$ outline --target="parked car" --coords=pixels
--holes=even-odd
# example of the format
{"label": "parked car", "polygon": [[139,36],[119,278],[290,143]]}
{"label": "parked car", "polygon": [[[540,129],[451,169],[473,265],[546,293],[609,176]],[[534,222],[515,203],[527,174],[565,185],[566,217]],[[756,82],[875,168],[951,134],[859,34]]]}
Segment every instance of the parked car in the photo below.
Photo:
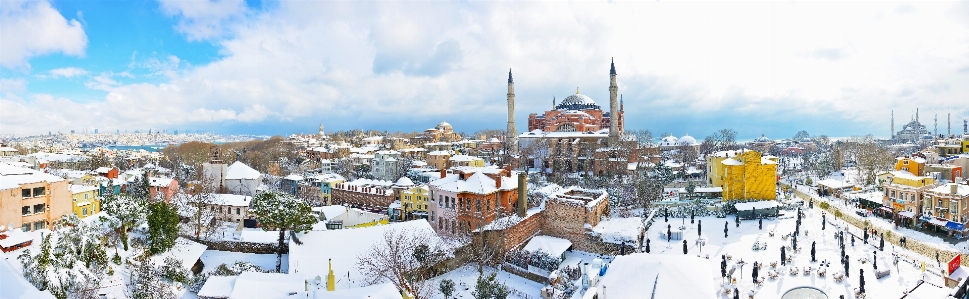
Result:
{"label": "parked car", "polygon": [[859,209],[855,211],[856,214],[862,217],[867,217],[872,215],[872,212],[864,209]]}

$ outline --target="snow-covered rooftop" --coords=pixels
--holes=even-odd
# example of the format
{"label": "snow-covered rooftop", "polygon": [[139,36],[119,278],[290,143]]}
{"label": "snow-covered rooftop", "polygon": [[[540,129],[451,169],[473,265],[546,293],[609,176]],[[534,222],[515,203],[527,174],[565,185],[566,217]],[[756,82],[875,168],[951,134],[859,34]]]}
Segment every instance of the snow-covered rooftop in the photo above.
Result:
{"label": "snow-covered rooftop", "polygon": [[324,291],[322,298],[331,299],[357,299],[361,298],[374,299],[401,299],[402,297],[400,293],[392,283],[384,283],[364,287],[345,289],[337,289],[334,291]]}
{"label": "snow-covered rooftop", "polygon": [[313,207],[312,210],[323,214],[325,218],[329,220],[334,218],[347,212],[348,208],[341,205],[328,205],[330,206],[317,207]]}
{"label": "snow-covered rooftop", "polygon": [[12,259],[2,252],[0,252],[0,286],[0,298],[19,299],[54,299],[55,297],[48,291],[40,291],[24,278],[20,271],[16,270],[11,263],[15,262],[19,263],[15,257]]}
{"label": "snow-covered rooftop", "polygon": [[[289,272],[310,277],[320,276],[325,277],[328,270],[328,260],[332,259],[334,272],[345,275],[349,272],[352,279],[349,283],[351,287],[361,286],[361,276],[356,267],[357,257],[361,254],[368,252],[373,245],[383,241],[385,232],[392,229],[403,232],[428,234],[433,239],[438,240],[437,235],[426,220],[417,220],[362,228],[319,231],[314,231],[298,234],[298,238],[304,244],[298,245],[290,241],[289,248]],[[337,289],[349,288],[348,283],[337,283]]]}
{"label": "snow-covered rooftop", "polygon": [[531,252],[543,251],[553,256],[559,256],[571,247],[572,245],[570,240],[549,236],[535,236],[524,246],[523,250]]}
{"label": "snow-covered rooftop", "polygon": [[517,178],[512,177],[498,176],[501,180],[501,184],[500,188],[496,186],[496,180],[481,172],[476,172],[462,181],[459,174],[452,174],[448,175],[444,178],[430,182],[431,186],[445,191],[458,193],[459,192],[466,192],[478,194],[490,194],[500,190],[510,190],[518,188]]}
{"label": "snow-covered rooftop", "polygon": [[956,194],[961,197],[969,196],[969,186],[960,184],[945,184],[930,190],[931,192],[947,194],[951,194],[951,189],[953,185],[957,186],[956,189]]}
{"label": "snow-covered rooftop", "polygon": [[763,210],[764,209],[774,208],[778,206],[777,202],[773,200],[764,200],[762,201],[755,201],[740,203],[735,204],[735,208],[739,211],[746,211],[754,209],[754,208]]}
{"label": "snow-covered rooftop", "polygon": [[[717,297],[713,284],[706,280],[697,277],[706,277],[714,271],[713,261],[692,255],[660,255],[641,253],[635,253],[629,255],[617,256],[606,273],[601,279],[598,289],[601,293],[602,286],[606,287],[608,298],[642,298],[646,297],[661,298],[713,298]],[[600,294],[598,298],[603,298],[606,294]]]}
{"label": "snow-covered rooftop", "polygon": [[238,276],[210,276],[197,294],[199,297],[216,298],[229,298],[231,294]]}
{"label": "snow-covered rooftop", "polygon": [[244,272],[237,277],[233,289],[229,297],[234,299],[237,298],[283,298],[295,292],[305,291],[305,276],[292,274],[274,273]]}
{"label": "snow-covered rooftop", "polygon": [[72,194],[74,194],[91,191],[98,190],[100,189],[96,186],[76,185],[70,185],[69,188]]}
{"label": "snow-covered rooftop", "polygon": [[154,178],[150,178],[150,183],[149,181],[150,186],[157,187],[168,187],[173,182],[173,178],[168,178],[152,177]]}
{"label": "snow-covered rooftop", "polygon": [[226,175],[225,179],[258,179],[261,175],[258,171],[243,163],[239,161],[236,161],[227,168]]}
{"label": "snow-covered rooftop", "polygon": [[213,202],[223,205],[227,206],[248,207],[250,204],[252,198],[248,196],[231,194],[213,194],[214,197]]}
{"label": "snow-covered rooftop", "polygon": [[600,222],[593,228],[593,232],[599,235],[604,242],[615,244],[622,244],[624,243],[633,244],[637,241],[644,230],[644,223],[640,218],[634,217],[628,218],[617,218],[607,219]]}
{"label": "snow-covered rooftop", "polygon": [[207,248],[207,246],[179,236],[175,241],[175,245],[168,251],[159,255],[152,257],[152,261],[157,265],[162,265],[166,257],[171,256],[182,262],[183,267],[186,269],[191,269],[192,267],[201,256]]}
{"label": "snow-covered rooftop", "polygon": [[825,179],[823,180],[818,181],[818,185],[821,185],[830,188],[838,189],[851,187],[855,185],[844,181],[832,179]]}
{"label": "snow-covered rooftop", "polygon": [[27,168],[17,167],[4,163],[0,163],[0,190],[3,190],[17,188],[22,184],[27,184],[41,182],[50,182],[50,183],[63,181],[63,178]]}

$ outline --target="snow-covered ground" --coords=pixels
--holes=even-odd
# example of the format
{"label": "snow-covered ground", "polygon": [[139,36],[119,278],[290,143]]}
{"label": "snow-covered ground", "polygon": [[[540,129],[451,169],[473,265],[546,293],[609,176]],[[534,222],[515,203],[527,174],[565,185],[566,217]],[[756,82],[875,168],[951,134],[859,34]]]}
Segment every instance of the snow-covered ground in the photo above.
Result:
{"label": "snow-covered ground", "polygon": [[[475,290],[476,281],[479,275],[475,266],[469,264],[432,279],[433,284],[436,288],[442,280],[449,279],[455,282],[455,291],[450,298],[475,298],[472,294]],[[505,284],[511,291],[508,299],[532,299],[541,298],[539,295],[543,285],[512,274],[505,271],[498,271],[497,279]],[[430,299],[445,299],[443,295],[438,292]],[[485,268],[485,275],[488,275],[496,270],[492,268]]]}
{"label": "snow-covered ground", "polygon": [[[719,271],[720,255],[731,255],[732,259],[728,264],[728,270],[740,260],[747,262],[746,266],[737,269],[734,275],[737,279],[737,285],[729,285],[730,289],[737,287],[743,295],[753,291],[756,298],[779,298],[790,289],[802,286],[809,286],[822,290],[832,299],[844,294],[846,298],[854,298],[853,291],[859,284],[859,269],[863,269],[869,298],[897,298],[902,296],[906,290],[911,290],[923,276],[919,268],[921,261],[929,261],[924,257],[914,263],[902,262],[895,266],[892,262],[892,253],[896,252],[908,257],[918,257],[913,252],[889,246],[878,253],[878,269],[890,269],[891,274],[881,279],[875,279],[872,263],[862,264],[859,259],[872,259],[875,248],[871,245],[864,245],[857,239],[855,246],[851,246],[850,237],[846,239],[846,253],[850,258],[849,277],[841,282],[834,282],[833,275],[844,270],[840,262],[840,251],[834,234],[838,229],[833,223],[829,223],[825,230],[821,231],[821,213],[819,209],[809,210],[804,208],[806,216],[802,219],[802,235],[798,237],[798,246],[802,248],[800,253],[787,252],[793,261],[785,267],[779,265],[779,275],[777,280],[767,279],[762,287],[752,283],[751,270],[753,262],[765,263],[760,276],[766,277],[770,268],[769,263],[780,260],[780,247],[792,245],[790,238],[782,241],[782,236],[794,232],[796,219],[764,220],[763,229],[758,229],[757,221],[742,221],[740,228],[736,227],[733,217],[724,218],[702,217],[703,237],[707,240],[701,251],[696,242],[698,234],[697,227],[686,221],[684,235],[688,245],[689,254],[714,264],[715,273],[697,273],[696,279],[706,280],[720,291],[722,282]],[[651,242],[651,254],[684,256],[682,240],[675,240],[668,245],[665,238],[660,238],[660,233],[665,231],[670,223],[675,229],[684,222],[680,219],[670,219],[669,223],[658,220],[646,233]],[[821,261],[831,262],[825,277],[799,275],[790,275],[788,271],[791,267],[821,267]],[[927,265],[926,281],[938,285],[944,284],[934,260]],[[767,243],[767,250],[752,250],[754,242]],[[816,262],[811,262],[810,251],[812,242],[816,243]],[[728,227],[728,236],[724,237],[724,222]],[[769,236],[771,231],[775,232],[775,236]]]}
{"label": "snow-covered ground", "polygon": [[[202,254],[201,259],[205,266],[203,272],[211,271],[222,264],[230,265],[238,261],[247,262],[258,266],[264,270],[275,270],[277,259],[276,254],[259,254],[235,252],[212,250],[207,250]],[[288,254],[282,254],[281,273],[288,273]]]}

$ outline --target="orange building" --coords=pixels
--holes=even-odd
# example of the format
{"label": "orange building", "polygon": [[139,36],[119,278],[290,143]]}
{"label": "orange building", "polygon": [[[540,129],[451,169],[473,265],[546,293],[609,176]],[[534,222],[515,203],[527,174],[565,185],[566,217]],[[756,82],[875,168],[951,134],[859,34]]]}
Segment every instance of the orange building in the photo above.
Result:
{"label": "orange building", "polygon": [[914,157],[910,158],[906,157],[900,157],[896,159],[895,170],[900,171],[906,171],[916,176],[925,176],[925,171],[926,159],[919,157]]}

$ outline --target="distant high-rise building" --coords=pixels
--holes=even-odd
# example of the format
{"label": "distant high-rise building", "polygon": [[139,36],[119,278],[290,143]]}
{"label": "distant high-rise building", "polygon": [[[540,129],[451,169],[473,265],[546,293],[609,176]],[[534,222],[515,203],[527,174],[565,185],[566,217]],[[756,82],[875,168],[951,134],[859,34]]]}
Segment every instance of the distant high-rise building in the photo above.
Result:
{"label": "distant high-rise building", "polygon": [[98,129],[94,129],[94,134],[98,134],[99,130]]}
{"label": "distant high-rise building", "polygon": [[71,129],[73,130],[70,130],[70,133],[73,134],[75,133],[75,130]]}

